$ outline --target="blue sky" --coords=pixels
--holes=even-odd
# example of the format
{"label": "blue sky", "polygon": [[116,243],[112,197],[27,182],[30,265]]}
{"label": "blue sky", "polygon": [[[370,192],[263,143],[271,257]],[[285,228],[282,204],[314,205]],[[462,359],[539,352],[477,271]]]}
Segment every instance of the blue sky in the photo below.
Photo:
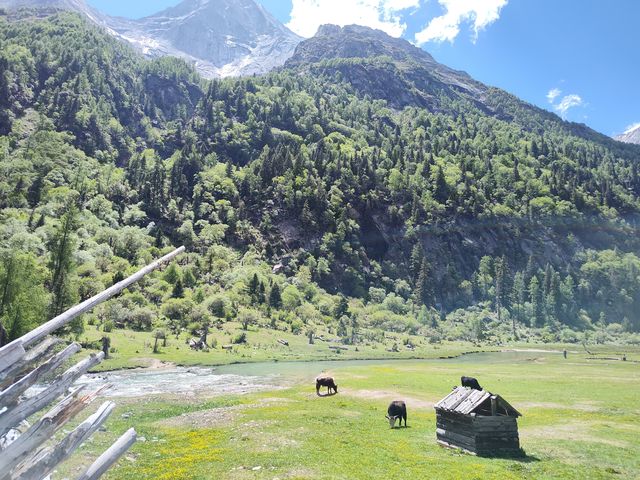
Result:
{"label": "blue sky", "polygon": [[[585,123],[606,135],[621,133],[628,127],[640,121],[640,91],[637,86],[640,75],[640,0],[319,0],[258,0],[277,18],[298,33],[308,36],[315,32],[319,23],[359,23],[377,27],[420,45],[442,63],[467,72],[482,82],[502,88],[525,100],[557,113],[569,120]],[[136,18],[154,13],[166,7],[177,4],[180,0],[87,0],[92,5],[108,14]]]}

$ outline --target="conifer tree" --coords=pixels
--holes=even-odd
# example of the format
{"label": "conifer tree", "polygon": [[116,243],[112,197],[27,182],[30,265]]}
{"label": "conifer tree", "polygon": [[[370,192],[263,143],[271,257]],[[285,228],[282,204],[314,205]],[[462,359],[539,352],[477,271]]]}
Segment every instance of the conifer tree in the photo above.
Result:
{"label": "conifer tree", "polygon": [[433,289],[432,280],[430,277],[430,268],[427,260],[423,258],[422,263],[416,284],[415,294],[416,302],[420,305],[430,305],[433,300]]}
{"label": "conifer tree", "polygon": [[50,259],[49,264],[50,275],[51,275],[49,284],[52,297],[48,315],[52,318],[60,314],[73,305],[76,298],[76,293],[73,289],[72,278],[73,271],[75,267],[73,256],[75,249],[75,231],[78,226],[77,222],[78,212],[76,206],[71,206],[62,217],[59,225],[49,242]]}
{"label": "conifer tree", "polygon": [[282,300],[280,288],[277,283],[274,283],[271,289],[269,296],[269,306],[273,308],[281,308],[282,304]]}

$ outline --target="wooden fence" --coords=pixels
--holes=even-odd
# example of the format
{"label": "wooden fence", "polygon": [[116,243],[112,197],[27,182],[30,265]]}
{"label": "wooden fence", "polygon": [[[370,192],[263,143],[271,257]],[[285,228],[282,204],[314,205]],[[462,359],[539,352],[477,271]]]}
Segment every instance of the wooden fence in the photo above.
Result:
{"label": "wooden fence", "polygon": [[[56,376],[34,395],[23,396],[26,391],[53,373],[82,349],[76,342],[55,354],[61,341],[49,336],[77,317],[117,294],[184,252],[183,246],[99,294],[83,302],[0,349],[0,480],[39,480],[47,477],[102,425],[112,412],[116,404],[109,401],[103,403],[94,413],[53,446],[49,441],[61,428],[94,400],[102,391],[85,392],[86,386],[73,386],[76,380],[103,360],[104,353],[93,354]],[[130,447],[136,440],[136,432],[132,427],[95,461],[78,479],[83,480],[93,480],[101,477]],[[57,400],[59,401],[51,409],[38,415]],[[32,425],[26,422],[36,417]]]}

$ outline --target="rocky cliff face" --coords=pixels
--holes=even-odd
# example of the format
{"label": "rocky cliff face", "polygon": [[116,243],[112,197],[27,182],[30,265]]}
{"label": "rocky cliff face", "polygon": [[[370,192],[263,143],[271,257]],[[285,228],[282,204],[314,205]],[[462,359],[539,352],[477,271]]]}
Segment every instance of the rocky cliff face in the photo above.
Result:
{"label": "rocky cliff face", "polygon": [[121,23],[112,27],[119,35],[150,56],[175,55],[194,62],[199,70],[207,77],[239,76],[265,73],[282,64],[291,56],[301,39],[274,18],[253,0],[186,0],[177,6],[138,21]]}
{"label": "rocky cliff face", "polygon": [[638,125],[633,128],[628,129],[624,134],[615,137],[616,140],[627,143],[636,144],[640,145],[640,125]]}
{"label": "rocky cliff face", "polygon": [[425,107],[434,110],[438,109],[437,95],[444,92],[449,95],[462,94],[476,101],[482,101],[488,91],[488,87],[474,80],[464,72],[457,71],[436,62],[430,54],[402,39],[392,37],[381,31],[355,25],[341,27],[333,25],[323,25],[314,37],[301,43],[284,66],[291,68],[312,69],[321,69],[330,73],[339,72],[358,89],[375,97],[387,100],[391,105],[400,108],[410,105]]}
{"label": "rocky cliff face", "polygon": [[178,5],[151,16],[138,20],[109,17],[88,6],[83,0],[0,0],[0,6],[11,10],[21,8],[54,8],[78,12],[104,28],[113,35],[129,43],[147,56],[155,57],[172,55],[182,58],[193,64],[204,77],[211,78],[262,74],[284,64],[302,39],[288,29],[253,0],[186,0]]}

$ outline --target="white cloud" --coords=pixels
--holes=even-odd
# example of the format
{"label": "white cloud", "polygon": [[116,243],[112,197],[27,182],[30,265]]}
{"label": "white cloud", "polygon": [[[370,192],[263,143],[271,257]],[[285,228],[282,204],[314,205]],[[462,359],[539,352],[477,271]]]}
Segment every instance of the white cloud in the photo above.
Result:
{"label": "white cloud", "polygon": [[420,0],[292,0],[291,21],[286,25],[296,33],[304,37],[312,37],[317,31],[319,26],[326,24],[346,25],[355,24],[366,26],[382,30],[391,35],[397,37],[401,36],[407,28],[402,19],[401,13],[409,9],[414,9],[420,7]]}
{"label": "white cloud", "polygon": [[579,95],[575,94],[571,94],[563,97],[561,101],[557,105],[553,105],[555,109],[564,119],[571,108],[579,107],[584,105],[584,101]]}
{"label": "white cloud", "polygon": [[624,133],[625,135],[630,133],[639,128],[640,128],[640,122],[633,124],[628,126],[625,130]]}
{"label": "white cloud", "polygon": [[437,0],[446,11],[444,15],[435,18],[421,31],[416,34],[415,39],[417,44],[421,45],[430,41],[444,42],[445,41],[453,42],[460,32],[462,23],[471,23],[474,33],[473,40],[477,39],[479,32],[492,23],[499,19],[501,9],[508,4],[508,0]]}
{"label": "white cloud", "polygon": [[553,88],[548,92],[547,97],[548,100],[550,104],[554,103],[557,97],[558,97],[562,94],[561,90],[557,88]]}

